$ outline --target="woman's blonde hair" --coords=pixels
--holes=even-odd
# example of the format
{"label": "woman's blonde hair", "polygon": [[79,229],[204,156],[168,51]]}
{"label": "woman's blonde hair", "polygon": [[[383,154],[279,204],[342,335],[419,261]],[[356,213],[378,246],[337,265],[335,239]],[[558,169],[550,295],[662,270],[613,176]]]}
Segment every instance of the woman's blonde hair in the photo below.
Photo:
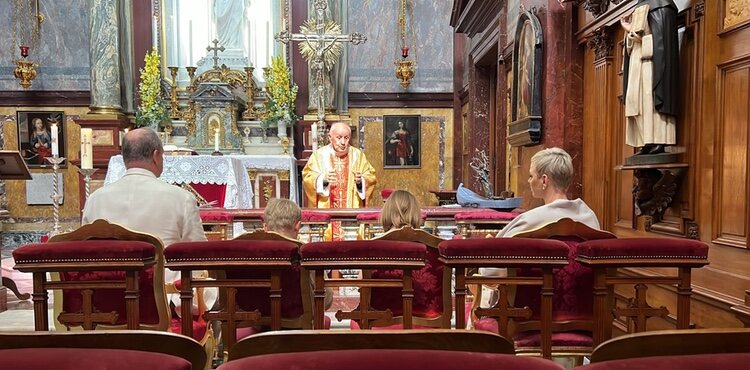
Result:
{"label": "woman's blonde hair", "polygon": [[565,191],[569,187],[574,171],[571,156],[564,150],[560,148],[554,147],[552,148],[544,149],[536,153],[531,159],[531,166],[534,167],[539,176],[546,175],[550,180],[552,185],[559,191]]}
{"label": "woman's blonde hair", "polygon": [[416,229],[420,227],[422,222],[421,212],[421,208],[415,197],[407,191],[401,190],[395,190],[388,198],[384,204],[380,217],[380,221],[385,231],[395,228],[400,228],[405,226],[409,226]]}

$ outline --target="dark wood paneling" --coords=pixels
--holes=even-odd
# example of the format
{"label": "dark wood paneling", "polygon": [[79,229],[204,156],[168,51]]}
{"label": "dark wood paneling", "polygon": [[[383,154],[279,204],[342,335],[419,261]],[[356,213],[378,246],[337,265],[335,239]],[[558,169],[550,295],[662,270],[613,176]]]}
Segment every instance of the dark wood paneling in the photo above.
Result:
{"label": "dark wood paneling", "polygon": [[61,106],[65,107],[86,106],[90,105],[90,91],[44,91],[32,90],[30,91],[0,91],[0,106],[31,106],[43,106],[48,107]]}
{"label": "dark wood paneling", "polygon": [[721,71],[718,83],[721,88],[718,104],[720,108],[719,128],[718,168],[715,216],[717,223],[717,242],[738,246],[746,246],[748,217],[747,212],[747,190],[748,172],[747,168],[748,152],[748,123],[750,119],[748,105],[750,101],[750,59]]}
{"label": "dark wood paneling", "polygon": [[453,108],[453,93],[349,93],[348,97],[350,108]]}

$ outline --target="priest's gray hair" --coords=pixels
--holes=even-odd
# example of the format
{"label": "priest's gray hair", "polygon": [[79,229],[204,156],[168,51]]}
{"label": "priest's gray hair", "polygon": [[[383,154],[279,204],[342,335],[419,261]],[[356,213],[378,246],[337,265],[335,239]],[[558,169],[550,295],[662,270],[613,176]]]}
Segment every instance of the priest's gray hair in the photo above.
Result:
{"label": "priest's gray hair", "polygon": [[124,137],[122,147],[122,154],[124,163],[127,165],[128,163],[146,161],[150,160],[155,150],[163,151],[162,143],[157,133],[151,128],[145,127],[129,131]]}
{"label": "priest's gray hair", "polygon": [[565,191],[569,187],[574,171],[571,156],[564,150],[560,148],[555,147],[544,149],[536,153],[531,159],[531,165],[539,176],[546,175],[551,181],[552,185],[561,191]]}

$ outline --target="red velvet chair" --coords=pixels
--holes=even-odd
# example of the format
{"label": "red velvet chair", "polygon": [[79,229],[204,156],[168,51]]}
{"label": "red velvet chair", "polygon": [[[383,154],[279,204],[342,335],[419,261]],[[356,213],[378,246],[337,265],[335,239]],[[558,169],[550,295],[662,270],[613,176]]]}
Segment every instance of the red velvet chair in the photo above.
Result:
{"label": "red velvet chair", "polygon": [[[409,330],[412,326],[412,300],[413,296],[412,271],[425,267],[426,249],[423,243],[378,240],[355,241],[321,242],[302,245],[300,250],[302,267],[315,272],[314,305],[314,328],[324,329],[324,307],[325,287],[359,286],[376,287],[397,287],[402,289],[403,319],[403,327]],[[403,276],[399,279],[343,279],[337,278],[324,280],[324,271],[328,269],[375,269],[384,267],[403,270]],[[391,312],[369,311],[369,298],[366,289],[361,291],[358,313],[340,311],[336,313],[337,319],[358,319],[362,328],[368,329],[371,320],[391,317]]]}
{"label": "red velvet chair", "polygon": [[750,329],[723,328],[721,329],[695,329],[656,331],[626,335],[606,341],[595,349],[591,358],[592,364],[585,367],[585,369],[605,370],[616,369],[703,369],[707,370],[747,368],[750,358]]}
{"label": "red velvet chair", "polygon": [[[221,321],[226,327],[222,334],[224,338],[225,349],[229,350],[236,341],[236,330],[239,323],[248,326],[268,324],[273,331],[281,328],[282,308],[282,271],[288,271],[298,260],[298,250],[299,242],[283,238],[279,240],[243,240],[243,235],[236,239],[224,241],[190,242],[172,244],[165,250],[166,266],[172,270],[181,271],[181,282],[180,291],[183,315],[190,315],[193,287],[218,287],[225,291],[225,301],[220,311],[210,311],[205,314],[205,319]],[[196,278],[191,275],[193,270],[224,270],[226,278],[220,275],[215,279]],[[299,273],[290,272],[287,277],[285,286],[298,285],[300,280]],[[189,334],[193,330],[191,326],[183,324],[182,331]],[[238,293],[242,288],[261,288],[254,290]],[[300,297],[299,289],[295,296]]]}
{"label": "red velvet chair", "polygon": [[[47,306],[47,290],[55,290],[56,325],[62,331],[76,326],[88,330],[96,328],[168,330],[169,326],[169,316],[164,287],[162,245],[158,239],[150,235],[135,232],[101,219],[74,231],[52,237],[47,243],[26,245],[13,251],[16,269],[23,272],[32,272],[34,281],[33,294],[36,330],[48,331]],[[51,273],[51,280],[47,280],[47,273]]]}
{"label": "red velvet chair", "polygon": [[[593,313],[593,271],[588,267],[582,266],[576,259],[578,247],[582,242],[591,240],[613,239],[617,237],[609,232],[593,229],[579,222],[564,218],[541,228],[517,234],[513,237],[544,239],[556,239],[564,242],[568,246],[567,265],[553,271],[554,277],[551,349],[553,356],[575,356],[581,364],[584,356],[589,355],[593,349],[593,341],[592,334],[594,318]],[[515,319],[510,327],[516,347],[517,353],[530,354],[539,354],[541,345],[539,332],[541,323],[536,313],[529,319]],[[540,291],[538,286],[519,286],[516,291],[514,306],[519,307],[529,306],[533,312],[538,312],[540,305]],[[474,323],[476,329],[498,332],[498,321],[486,317]],[[516,276],[540,276],[541,272],[535,269],[521,268],[516,270]]]}
{"label": "red velvet chair", "polygon": [[[443,264],[439,260],[439,253],[438,246],[443,240],[422,230],[416,230],[408,227],[392,230],[373,240],[387,240],[416,242],[425,245],[427,253],[424,267],[412,272],[414,292],[412,319],[416,328],[439,328],[450,329],[452,313],[452,289],[450,272],[445,273]],[[403,325],[401,293],[397,288],[372,288],[370,295],[370,306],[374,309],[380,311],[390,310],[393,316],[390,320],[377,320],[371,323],[373,328],[380,327],[391,329],[401,329]],[[403,275],[401,270],[378,270],[364,272],[365,277],[370,277],[376,279],[399,279]],[[356,321],[351,323],[358,328]],[[363,287],[361,291],[368,289]]]}
{"label": "red velvet chair", "polygon": [[454,218],[458,230],[458,234],[466,238],[472,238],[476,237],[483,238],[489,235],[493,237],[506,225],[516,217],[519,213],[509,212],[503,212],[487,209],[488,210],[460,213],[455,214]]}
{"label": "red velvet chair", "polygon": [[[665,238],[628,238],[624,239],[592,240],[579,245],[576,258],[580,263],[593,269],[594,277],[593,293],[594,299],[593,305],[595,320],[593,334],[594,346],[612,337],[612,326],[613,316],[625,316],[633,321],[635,333],[646,330],[646,321],[648,317],[668,315],[668,310],[664,307],[652,308],[646,301],[646,284],[675,284],[677,288],[677,300],[676,325],[678,329],[688,329],[690,324],[691,270],[708,264],[708,246],[703,242],[687,239]],[[635,285],[635,294],[628,307],[614,307],[614,285]],[[619,269],[639,267],[677,268],[677,274],[672,276],[641,269],[635,274],[617,274]]]}
{"label": "red velvet chair", "polygon": [[[173,315],[168,305],[164,279],[164,257],[162,244],[159,239],[148,234],[136,232],[103,220],[97,220],[71,232],[57,235],[49,239],[48,243],[26,246],[15,250],[16,268],[22,272],[34,272],[35,327],[39,330],[47,330],[47,289],[55,289],[55,324],[59,330],[84,329],[142,329],[179,332],[183,319]],[[194,336],[205,348],[207,355],[213,352],[213,335],[206,322],[188,311],[188,316],[193,319],[186,322]],[[123,263],[132,270],[139,271],[136,285],[125,286],[122,282],[131,274],[121,272]],[[51,272],[51,281],[47,282],[44,277],[47,272]],[[112,281],[121,284],[114,290]],[[191,309],[192,302],[186,308]]]}
{"label": "red velvet chair", "polygon": [[203,369],[206,364],[206,355],[200,344],[189,338],[172,333],[148,331],[93,331],[83,332],[0,332],[0,358],[5,369],[48,369],[67,370],[90,369],[126,370],[134,369],[177,370]]}
{"label": "red velvet chair", "polygon": [[[466,284],[498,284],[502,287],[518,285],[541,285],[539,312],[533,311],[528,307],[520,308],[508,305],[507,289],[501,289],[498,305],[491,309],[484,309],[482,315],[492,315],[497,317],[500,334],[509,338],[508,321],[514,318],[529,318],[536,313],[540,319],[541,351],[545,358],[551,358],[551,337],[553,282],[553,268],[561,268],[567,264],[568,246],[561,241],[523,238],[485,238],[481,239],[465,239],[444,241],[439,244],[440,260],[446,267],[455,268],[456,328],[465,328],[465,306]],[[541,270],[541,276],[507,277],[485,276],[466,276],[466,268],[480,268],[481,267],[510,268],[536,268]]]}
{"label": "red velvet chair", "polygon": [[368,331],[352,332],[330,331],[303,331],[266,333],[252,336],[241,341],[230,352],[229,361],[218,368],[222,370],[251,369],[261,370],[277,370],[303,367],[312,370],[358,369],[363,370],[404,369],[462,369],[489,370],[501,369],[538,370],[562,370],[561,366],[550,361],[536,358],[513,356],[513,344],[499,335],[487,333],[444,330],[411,330],[376,332]]}

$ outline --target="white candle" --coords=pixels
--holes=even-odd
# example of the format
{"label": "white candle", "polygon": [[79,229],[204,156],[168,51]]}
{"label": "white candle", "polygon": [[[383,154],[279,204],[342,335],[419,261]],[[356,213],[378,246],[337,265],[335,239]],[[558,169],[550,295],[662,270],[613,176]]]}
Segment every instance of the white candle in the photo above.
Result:
{"label": "white candle", "polygon": [[93,169],[93,157],[92,146],[93,130],[90,128],[81,128],[81,169]]}
{"label": "white candle", "polygon": [[189,23],[189,43],[188,41],[189,54],[187,66],[192,66],[193,64],[193,29],[192,20],[189,20],[188,25]]}
{"label": "white candle", "polygon": [[215,152],[219,152],[219,129],[217,128],[215,129],[214,138],[214,146]]}
{"label": "white candle", "polygon": [[52,123],[50,127],[51,133],[51,143],[52,147],[51,148],[53,157],[58,157],[59,153],[58,148],[58,128],[56,123]]}
{"label": "white candle", "polygon": [[313,122],[311,128],[311,133],[310,131],[311,136],[312,148],[313,151],[317,150],[318,145],[317,138],[317,123]]}

